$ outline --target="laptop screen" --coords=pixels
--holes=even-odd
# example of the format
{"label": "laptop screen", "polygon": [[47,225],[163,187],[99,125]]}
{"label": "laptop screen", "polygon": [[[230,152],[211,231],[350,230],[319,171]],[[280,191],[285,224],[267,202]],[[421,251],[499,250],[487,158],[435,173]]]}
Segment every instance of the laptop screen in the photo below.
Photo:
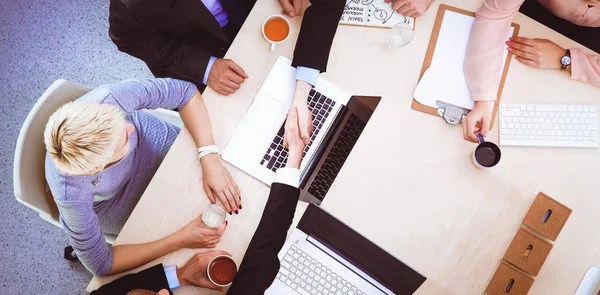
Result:
{"label": "laptop screen", "polygon": [[594,51],[600,54],[600,28],[579,26],[560,18],[547,9],[536,0],[527,0],[521,5],[520,12],[542,24]]}
{"label": "laptop screen", "polygon": [[413,294],[422,285],[426,278],[371,242],[343,223],[317,206],[310,203],[297,227],[309,236],[314,237],[344,259],[349,261],[359,269],[375,279],[384,286],[396,294],[403,295]]}

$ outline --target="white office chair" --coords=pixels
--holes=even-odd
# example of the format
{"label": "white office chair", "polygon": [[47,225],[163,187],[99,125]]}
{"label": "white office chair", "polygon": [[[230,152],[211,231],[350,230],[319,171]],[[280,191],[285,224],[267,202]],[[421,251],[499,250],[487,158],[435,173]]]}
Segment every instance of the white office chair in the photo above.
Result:
{"label": "white office chair", "polygon": [[[44,142],[43,133],[47,122],[52,113],[65,103],[75,100],[91,90],[91,89],[59,78],[47,89],[36,103],[28,115],[22,127],[17,141],[14,160],[13,183],[15,197],[21,203],[39,213],[39,217],[61,228],[59,221],[59,213],[45,179],[45,171],[44,167],[46,151]],[[147,111],[154,115],[181,128],[183,124],[177,112],[160,109]],[[65,259],[75,260],[70,246],[65,249]],[[115,239],[114,235],[105,234],[106,241],[112,244]]]}

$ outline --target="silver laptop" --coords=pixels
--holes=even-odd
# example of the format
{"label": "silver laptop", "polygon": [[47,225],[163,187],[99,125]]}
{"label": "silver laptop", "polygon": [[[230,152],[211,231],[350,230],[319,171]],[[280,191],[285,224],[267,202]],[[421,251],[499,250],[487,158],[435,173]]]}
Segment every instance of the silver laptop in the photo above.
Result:
{"label": "silver laptop", "polygon": [[278,256],[280,263],[280,269],[272,285],[266,290],[265,294],[274,295],[297,294],[316,294],[331,295],[335,294],[354,295],[368,295],[413,294],[419,288],[426,278],[389,254],[317,206],[310,204],[297,227],[288,238]]}
{"label": "silver laptop", "polygon": [[[377,97],[354,96],[319,77],[316,87],[311,90],[308,99],[308,106],[313,116],[313,131],[310,144],[306,146],[301,164],[301,200],[320,204],[342,167],[381,98]],[[279,57],[258,92],[254,100],[225,149],[223,159],[270,186],[276,171],[286,163],[288,150],[283,147],[284,124],[292,99],[295,86],[295,68],[291,66],[291,61],[284,57]]]}

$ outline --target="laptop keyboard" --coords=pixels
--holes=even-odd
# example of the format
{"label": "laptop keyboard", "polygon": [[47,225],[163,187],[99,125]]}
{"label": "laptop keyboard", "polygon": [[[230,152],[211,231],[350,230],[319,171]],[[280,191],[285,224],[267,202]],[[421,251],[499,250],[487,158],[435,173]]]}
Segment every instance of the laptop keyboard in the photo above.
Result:
{"label": "laptop keyboard", "polygon": [[[309,110],[312,112],[313,132],[311,135],[311,143],[305,147],[302,157],[304,157],[321,129],[336,103],[336,102],[322,94],[312,89],[309,94],[307,102]],[[284,122],[261,160],[260,165],[264,166],[274,172],[281,167],[285,166],[288,155],[288,150],[283,147],[283,142],[285,131],[285,122]]]}
{"label": "laptop keyboard", "polygon": [[366,123],[353,114],[351,114],[326,158],[316,175],[308,190],[308,192],[320,200],[323,200],[325,196],[342,167],[366,125]]}
{"label": "laptop keyboard", "polygon": [[313,295],[317,294],[330,295],[364,295],[365,293],[358,289],[350,283],[310,256],[296,246],[292,245],[281,261],[281,266],[276,278],[288,286],[302,295]]}

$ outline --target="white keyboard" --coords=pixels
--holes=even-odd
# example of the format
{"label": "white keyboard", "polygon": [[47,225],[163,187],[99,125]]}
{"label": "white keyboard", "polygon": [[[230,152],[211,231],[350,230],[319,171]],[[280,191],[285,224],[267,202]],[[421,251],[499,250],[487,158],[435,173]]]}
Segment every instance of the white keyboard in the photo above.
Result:
{"label": "white keyboard", "polygon": [[505,146],[555,147],[595,148],[599,148],[598,137],[598,129],[597,108],[593,105],[541,104],[500,104],[500,145]]}
{"label": "white keyboard", "polygon": [[284,283],[301,295],[365,295],[365,293],[341,277],[294,245],[292,245],[281,261],[281,266],[276,278]]}

